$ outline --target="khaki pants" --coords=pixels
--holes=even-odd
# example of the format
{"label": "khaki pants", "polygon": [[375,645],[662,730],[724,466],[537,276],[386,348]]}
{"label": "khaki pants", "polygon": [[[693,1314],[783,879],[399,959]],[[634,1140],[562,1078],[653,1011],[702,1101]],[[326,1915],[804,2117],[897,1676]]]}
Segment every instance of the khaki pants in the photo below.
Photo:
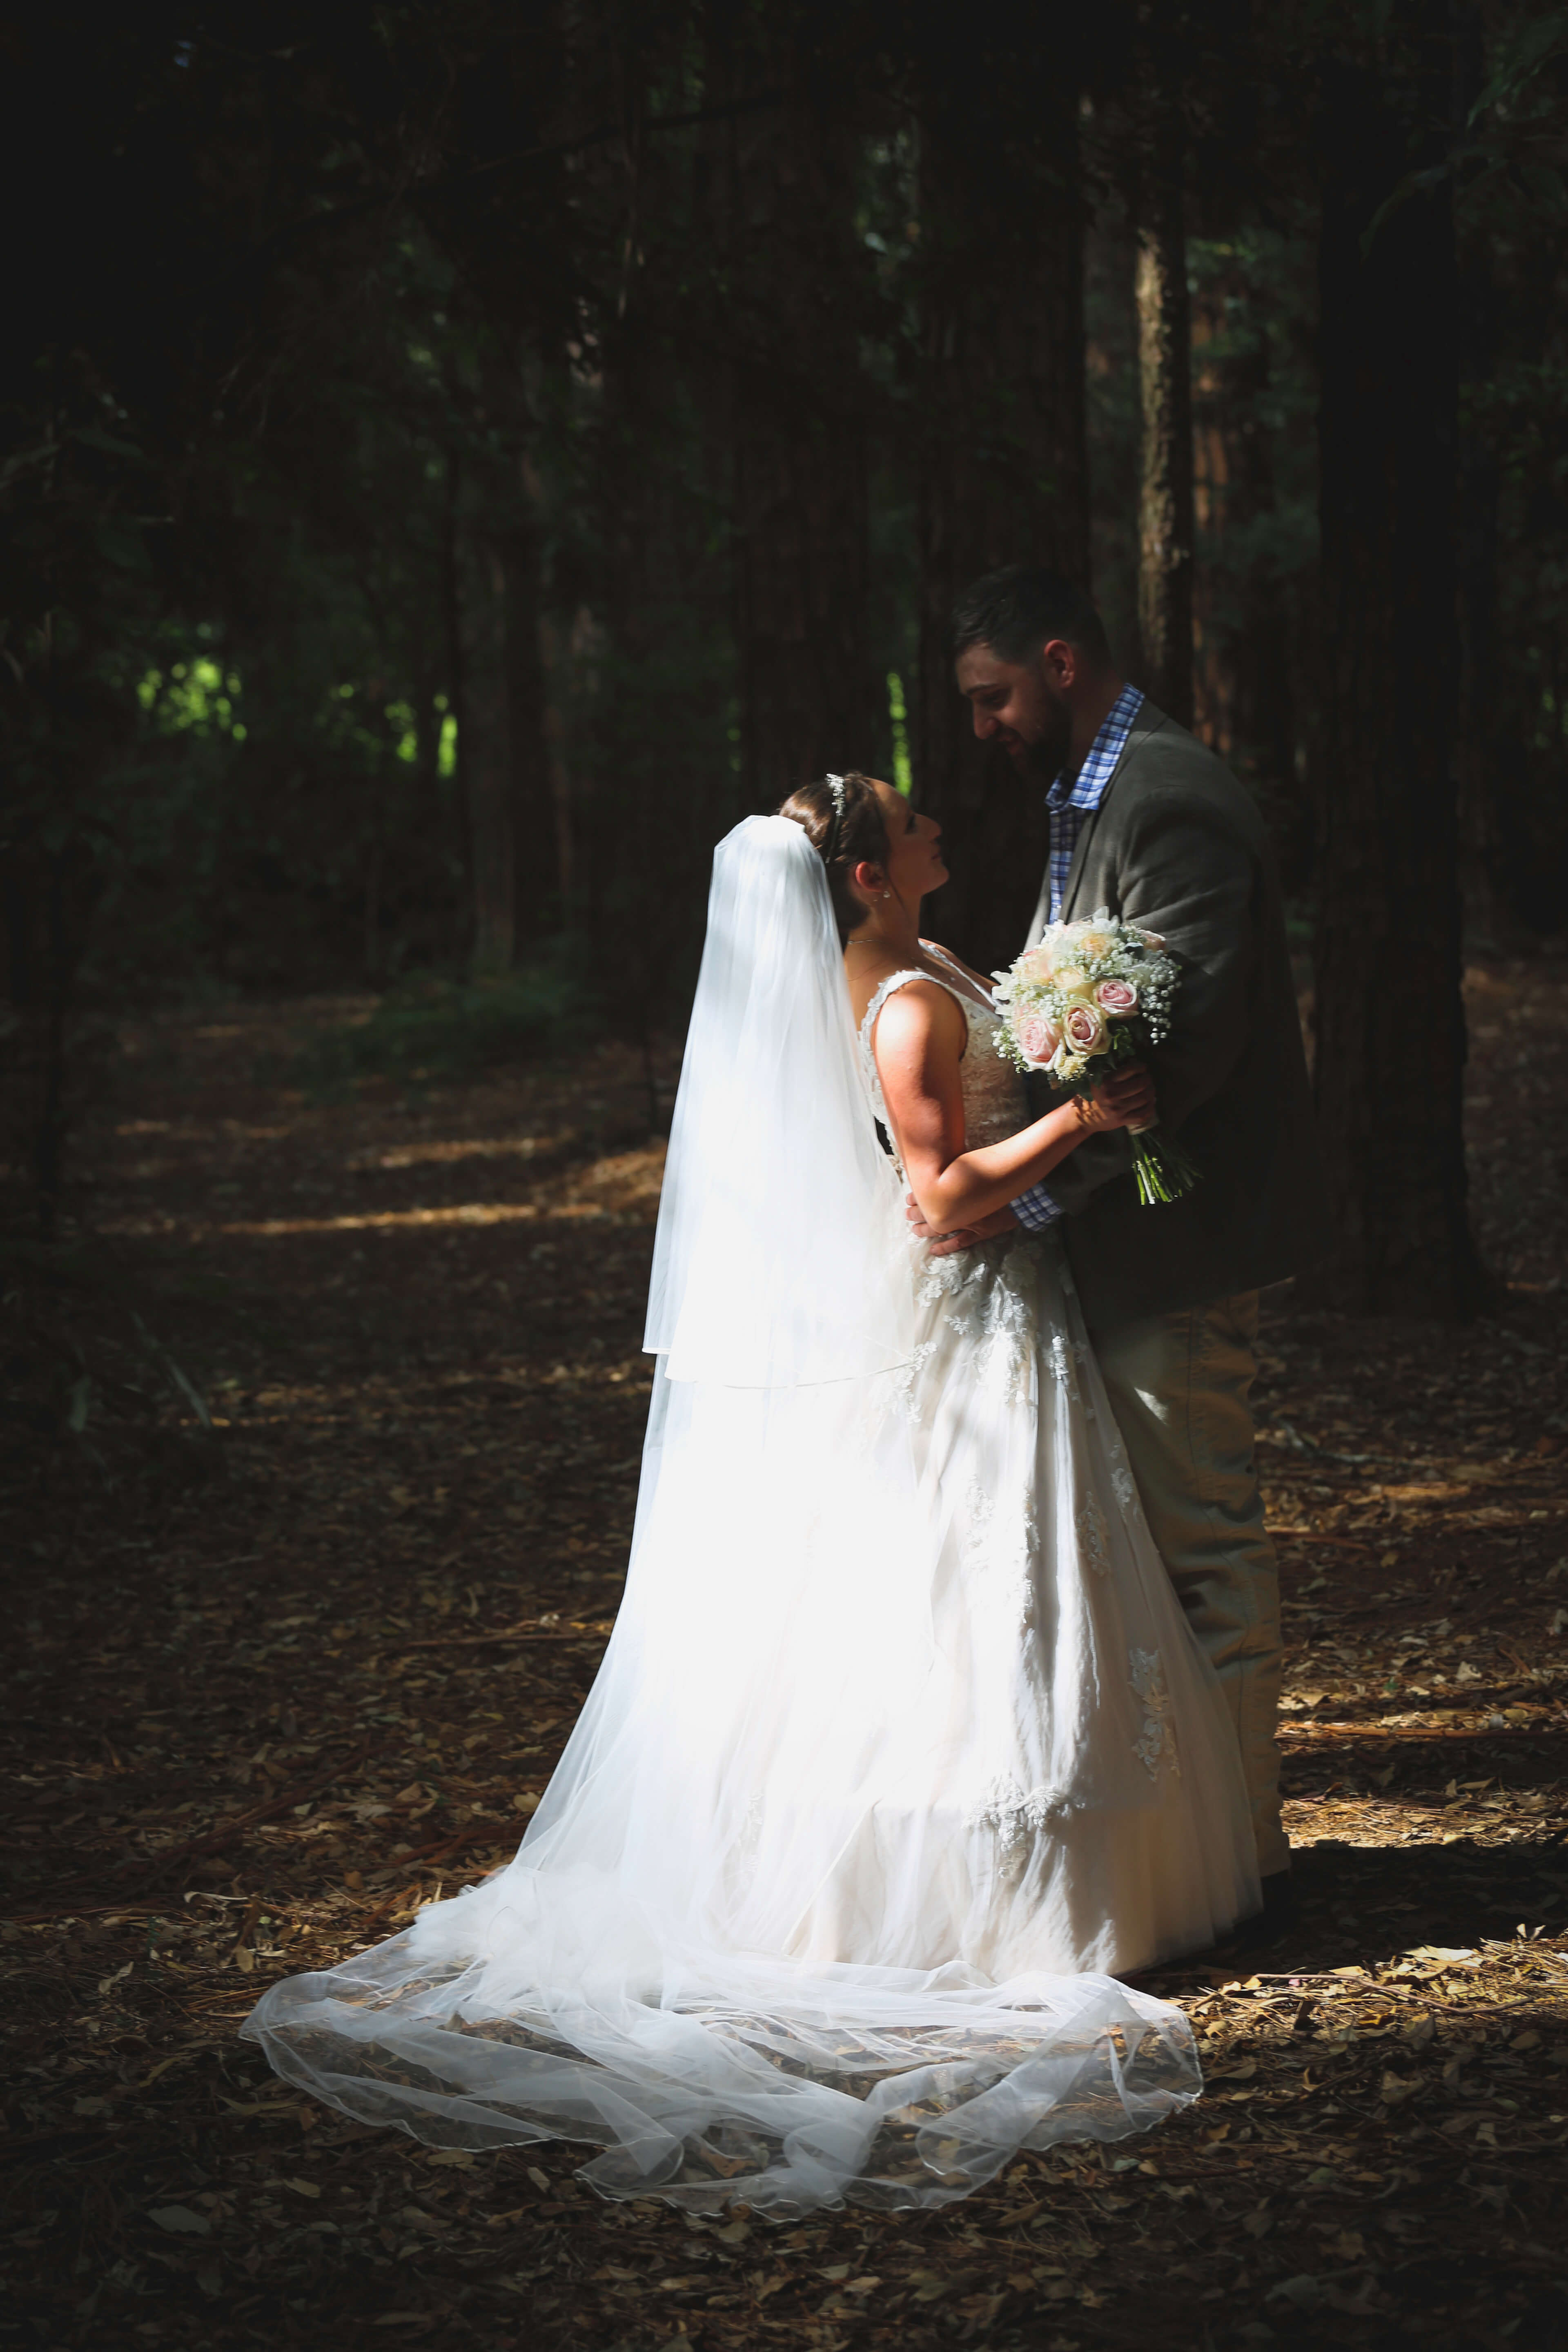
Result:
{"label": "khaki pants", "polygon": [[1257,1835],[1259,1870],[1265,1875],[1289,1868],[1290,1853],[1280,1821],[1279,1758],[1275,1742],[1281,1661],[1279,1582],[1257,1475],[1249,1392],[1256,1374],[1257,1294],[1249,1292],[1184,1311],[1107,1327],[1091,1337],[1150,1525],[1194,1633],[1216,1670],[1237,1732]]}

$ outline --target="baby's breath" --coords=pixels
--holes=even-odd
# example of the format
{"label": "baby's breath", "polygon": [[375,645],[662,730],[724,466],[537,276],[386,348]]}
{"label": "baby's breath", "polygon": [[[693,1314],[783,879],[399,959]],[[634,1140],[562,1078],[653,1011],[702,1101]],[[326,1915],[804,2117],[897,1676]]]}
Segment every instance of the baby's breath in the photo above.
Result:
{"label": "baby's breath", "polygon": [[[1030,1016],[1041,1016],[1059,1032],[1075,1004],[1093,1004],[1112,1032],[1131,1030],[1136,1045],[1156,1045],[1168,1034],[1180,974],[1176,961],[1151,934],[1100,911],[1089,919],[1054,925],[1008,971],[994,974],[995,1002],[1005,1016],[996,1036],[997,1051],[1025,1071],[1044,1068],[1061,1084],[1078,1083],[1098,1064],[1089,1083],[1098,1083],[1114,1062],[1128,1058],[1125,1048],[1087,1057],[1072,1050],[1064,1036],[1052,1055],[1043,1061],[1028,1054],[1020,1041],[1019,1032]],[[1095,992],[1107,981],[1122,982],[1135,991],[1136,1003],[1122,1013],[1098,1005]],[[1062,974],[1071,976],[1068,987],[1059,985]]]}
{"label": "baby's breath", "polygon": [[[1158,1045],[1170,1032],[1180,967],[1156,935],[1114,918],[1103,908],[1087,919],[1054,925],[1006,971],[994,973],[994,997],[1002,1018],[995,1034],[996,1051],[1025,1072],[1044,1071],[1063,1093],[1090,1092],[1143,1050]],[[1133,1133],[1134,1171],[1142,1202],[1170,1202],[1190,1190],[1199,1172],[1179,1146],[1147,1129]]]}

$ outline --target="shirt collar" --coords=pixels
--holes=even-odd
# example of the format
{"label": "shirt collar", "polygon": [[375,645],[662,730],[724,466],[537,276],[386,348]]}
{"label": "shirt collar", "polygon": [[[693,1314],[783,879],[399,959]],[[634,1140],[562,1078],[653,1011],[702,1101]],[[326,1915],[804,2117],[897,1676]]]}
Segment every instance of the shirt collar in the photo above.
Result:
{"label": "shirt collar", "polygon": [[1095,809],[1100,803],[1145,696],[1132,684],[1124,686],[1103,720],[1079,772],[1069,780],[1067,770],[1059,772],[1047,794],[1047,806],[1057,810],[1069,804],[1083,809]]}

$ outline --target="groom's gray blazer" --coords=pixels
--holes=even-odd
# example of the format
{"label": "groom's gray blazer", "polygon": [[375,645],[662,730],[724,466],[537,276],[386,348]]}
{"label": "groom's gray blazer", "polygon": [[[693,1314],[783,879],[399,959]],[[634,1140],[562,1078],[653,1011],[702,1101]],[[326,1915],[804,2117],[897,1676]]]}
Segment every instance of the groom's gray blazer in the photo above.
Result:
{"label": "groom's gray blazer", "polygon": [[[1270,1284],[1314,1263],[1331,1244],[1278,881],[1258,807],[1222,761],[1146,699],[1098,808],[1086,816],[1072,859],[1061,913],[1069,920],[1106,909],[1161,934],[1184,965],[1170,1034],[1151,1055],[1163,1126],[1179,1136],[1203,1171],[1203,1181],[1183,1200],[1145,1208],[1139,1202],[1124,1132],[1089,1139],[1047,1178],[1046,1188],[1066,1213],[1060,1225],[1089,1324],[1100,1327],[1198,1305]],[[1031,944],[1049,919],[1048,880],[1030,930]],[[1044,1081],[1032,1081],[1038,1109],[1045,1107]]]}

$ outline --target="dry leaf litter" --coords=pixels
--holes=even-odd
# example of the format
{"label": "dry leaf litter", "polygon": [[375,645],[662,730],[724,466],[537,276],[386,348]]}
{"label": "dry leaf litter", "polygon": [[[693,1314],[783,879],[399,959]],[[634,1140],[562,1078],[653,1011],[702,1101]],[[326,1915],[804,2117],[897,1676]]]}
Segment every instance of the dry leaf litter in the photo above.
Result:
{"label": "dry leaf litter", "polygon": [[1149,2140],[1025,2160],[966,2204],[920,2220],[845,2213],[784,2228],[605,2205],[576,2187],[569,2147],[474,2158],[350,2126],[285,2090],[234,2030],[273,1976],[333,1962],[509,1855],[561,1748],[611,1624],[632,1517],[647,1375],[637,1340],[660,1165],[642,1066],[609,1047],[574,1069],[312,1101],[286,1084],[298,1035],[362,1017],[353,1003],[248,1009],[131,1028],[113,1133],[88,1139],[85,1219],[122,1248],[226,1275],[252,1310],[198,1364],[217,1420],[207,1475],[94,1476],[79,1456],[20,1456],[0,1539],[17,1564],[8,1648],[4,1942],[7,2179],[4,2341],[31,2347],[422,2345],[716,2352],[721,2347],[1552,2347],[1568,2333],[1568,1376],[1563,1306],[1568,981],[1552,962],[1472,971],[1471,1016],[1489,1049],[1470,1108],[1475,1205],[1489,1260],[1509,1286],[1496,1315],[1468,1330],[1347,1320],[1268,1301],[1258,1417],[1290,1639],[1282,1740],[1302,1916],[1266,1952],[1213,1954],[1145,1979],[1193,2016],[1210,2086],[1199,2105]]}

